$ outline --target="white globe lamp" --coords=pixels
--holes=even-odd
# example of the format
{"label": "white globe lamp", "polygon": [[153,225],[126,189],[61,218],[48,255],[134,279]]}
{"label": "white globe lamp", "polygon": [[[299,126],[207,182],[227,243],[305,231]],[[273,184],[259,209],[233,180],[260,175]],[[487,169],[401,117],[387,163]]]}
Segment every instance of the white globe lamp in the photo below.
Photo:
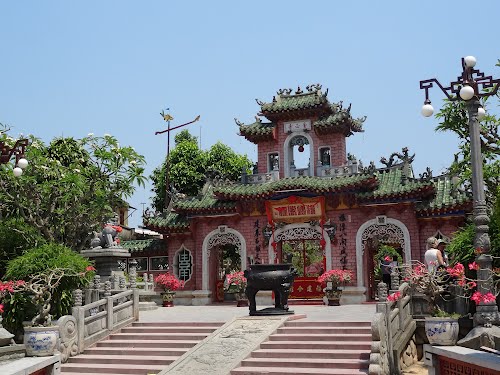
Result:
{"label": "white globe lamp", "polygon": [[28,161],[24,158],[22,158],[18,160],[17,165],[19,168],[24,169],[28,166]]}
{"label": "white globe lamp", "polygon": [[17,177],[21,176],[23,172],[21,168],[20,167],[16,167],[13,169],[13,173],[15,177]]}
{"label": "white globe lamp", "polygon": [[483,119],[485,117],[486,113],[484,108],[479,106],[478,111],[477,117],[479,121]]}
{"label": "white globe lamp", "polygon": [[459,92],[460,97],[464,100],[471,100],[474,95],[474,89],[470,86],[468,85],[464,85],[460,90],[460,94]]}
{"label": "white globe lamp", "polygon": [[473,68],[476,64],[476,58],[473,56],[466,56],[464,59],[464,60],[466,67],[471,68]]}
{"label": "white globe lamp", "polygon": [[433,115],[434,110],[431,104],[425,104],[422,106],[421,113],[424,117],[429,117]]}

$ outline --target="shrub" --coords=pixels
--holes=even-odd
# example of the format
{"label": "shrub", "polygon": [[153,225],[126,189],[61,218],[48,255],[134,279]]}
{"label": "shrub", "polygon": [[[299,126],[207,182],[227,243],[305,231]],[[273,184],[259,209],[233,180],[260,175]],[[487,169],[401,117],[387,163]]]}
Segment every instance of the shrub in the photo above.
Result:
{"label": "shrub", "polygon": [[[52,296],[52,300],[58,302],[52,304],[50,312],[56,319],[64,315],[71,314],[72,302],[72,290],[82,288],[89,283],[93,276],[94,272],[86,272],[87,268],[92,266],[90,261],[79,254],[64,246],[58,244],[50,243],[29,250],[23,255],[13,260],[9,261],[4,279],[21,280],[29,281],[32,275],[41,273],[58,268],[68,269],[71,276],[65,276],[55,290]],[[35,311],[35,307],[27,294],[23,293],[17,293],[12,297],[6,297],[5,302],[5,324],[11,332],[19,332],[22,328],[22,321]],[[85,272],[85,277],[76,276]]]}

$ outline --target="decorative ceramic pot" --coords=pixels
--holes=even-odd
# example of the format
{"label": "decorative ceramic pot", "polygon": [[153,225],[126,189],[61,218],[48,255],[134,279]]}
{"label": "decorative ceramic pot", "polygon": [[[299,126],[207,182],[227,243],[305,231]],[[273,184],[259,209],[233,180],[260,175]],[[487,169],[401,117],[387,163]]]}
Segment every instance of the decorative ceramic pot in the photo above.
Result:
{"label": "decorative ceramic pot", "polygon": [[458,320],[456,319],[444,317],[429,317],[425,319],[425,328],[426,334],[430,344],[432,345],[451,346],[456,345],[458,339],[459,327]]}
{"label": "decorative ceramic pot", "polygon": [[51,356],[57,351],[59,344],[59,326],[41,327],[36,327],[24,326],[24,344],[26,348],[26,356]]}
{"label": "decorative ceramic pot", "polygon": [[340,304],[340,299],[343,291],[335,287],[332,289],[325,289],[325,296],[327,297],[328,301],[328,306],[339,306]]}
{"label": "decorative ceramic pot", "polygon": [[242,292],[236,292],[235,295],[235,299],[237,302],[237,307],[244,307],[248,306],[248,299],[244,291]]}
{"label": "decorative ceramic pot", "polygon": [[162,293],[163,304],[163,307],[173,307],[174,305],[173,301],[175,296],[175,292],[169,291],[165,291],[167,292]]}

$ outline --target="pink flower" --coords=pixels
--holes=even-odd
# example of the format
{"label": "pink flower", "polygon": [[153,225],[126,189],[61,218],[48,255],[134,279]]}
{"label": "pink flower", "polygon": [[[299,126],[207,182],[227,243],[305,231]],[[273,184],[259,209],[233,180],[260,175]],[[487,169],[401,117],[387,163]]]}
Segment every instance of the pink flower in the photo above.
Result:
{"label": "pink flower", "polygon": [[86,267],[86,272],[95,271],[96,269],[92,266],[91,265]]}
{"label": "pink flower", "polygon": [[471,296],[471,300],[475,302],[477,306],[482,300],[482,294],[478,291],[477,291]]}
{"label": "pink flower", "polygon": [[468,266],[470,271],[471,270],[479,270],[479,265],[474,261],[472,264],[471,262]]}
{"label": "pink flower", "polygon": [[471,282],[467,283],[468,288],[471,289],[477,286],[477,283],[473,281],[469,281]]}
{"label": "pink flower", "polygon": [[496,301],[496,297],[492,293],[488,293],[484,295],[483,296],[482,301],[485,303],[489,303],[494,302]]}
{"label": "pink flower", "polygon": [[384,259],[384,260],[389,262],[393,260],[392,259],[390,256],[386,256]]}
{"label": "pink flower", "polygon": [[4,311],[4,305],[2,304],[0,304],[0,313],[1,315]]}
{"label": "pink flower", "polygon": [[160,274],[155,278],[155,282],[163,287],[165,291],[175,291],[175,290],[184,288],[184,281],[181,281],[176,278],[175,275],[171,274],[167,272],[167,273]]}
{"label": "pink flower", "polygon": [[387,297],[387,300],[393,302],[399,300],[401,296],[401,293],[398,291],[392,294]]}

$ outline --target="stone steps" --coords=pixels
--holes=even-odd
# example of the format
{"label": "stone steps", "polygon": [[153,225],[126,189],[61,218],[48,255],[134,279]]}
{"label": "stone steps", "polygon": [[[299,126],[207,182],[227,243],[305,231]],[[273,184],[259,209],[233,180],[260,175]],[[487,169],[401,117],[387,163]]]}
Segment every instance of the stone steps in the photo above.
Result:
{"label": "stone steps", "polygon": [[224,323],[170,323],[134,323],[118,332],[111,335],[106,339],[97,343],[82,354],[75,357],[71,357],[68,362],[61,366],[61,374],[80,375],[94,374],[135,375],[157,374],[217,329]]}
{"label": "stone steps", "polygon": [[368,374],[368,370],[371,345],[371,330],[369,322],[303,322],[296,320],[288,322],[275,333],[269,336],[268,341],[261,344],[259,349],[252,352],[250,356],[242,361],[239,366],[231,371],[231,375],[284,375],[288,374],[303,375],[325,374],[340,375]]}

